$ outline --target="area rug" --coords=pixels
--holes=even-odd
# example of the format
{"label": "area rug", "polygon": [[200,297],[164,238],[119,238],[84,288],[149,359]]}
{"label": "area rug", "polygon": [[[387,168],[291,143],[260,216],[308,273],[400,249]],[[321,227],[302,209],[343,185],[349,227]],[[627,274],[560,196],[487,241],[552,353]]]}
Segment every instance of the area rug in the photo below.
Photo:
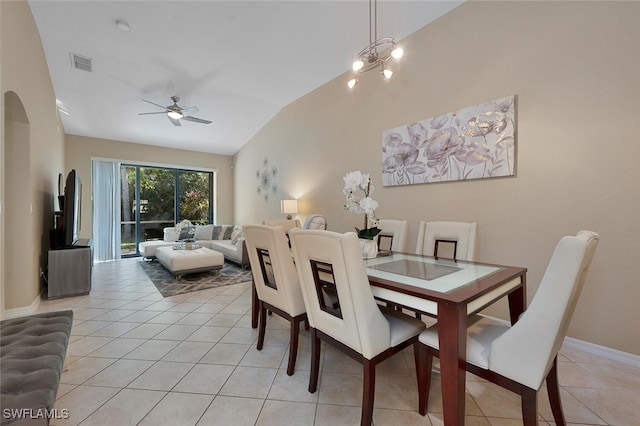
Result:
{"label": "area rug", "polygon": [[245,270],[236,265],[226,262],[221,270],[183,275],[179,280],[157,261],[141,261],[139,263],[143,270],[156,287],[161,294],[165,297],[212,288],[236,284],[253,280],[250,268]]}

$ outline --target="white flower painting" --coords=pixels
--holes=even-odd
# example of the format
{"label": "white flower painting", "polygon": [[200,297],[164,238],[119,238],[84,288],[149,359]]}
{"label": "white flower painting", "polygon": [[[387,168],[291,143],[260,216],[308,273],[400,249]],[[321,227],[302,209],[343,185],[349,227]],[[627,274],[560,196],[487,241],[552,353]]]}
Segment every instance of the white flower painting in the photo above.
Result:
{"label": "white flower painting", "polygon": [[515,174],[515,95],[509,96],[388,130],[383,133],[382,156],[383,186],[392,186],[509,176]]}

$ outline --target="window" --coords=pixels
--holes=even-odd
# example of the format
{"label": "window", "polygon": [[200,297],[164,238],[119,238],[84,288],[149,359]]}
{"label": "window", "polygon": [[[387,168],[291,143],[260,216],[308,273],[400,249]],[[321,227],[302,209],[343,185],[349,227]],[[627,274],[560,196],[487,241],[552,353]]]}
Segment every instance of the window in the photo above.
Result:
{"label": "window", "polygon": [[185,219],[200,225],[214,223],[214,172],[209,172],[122,164],[120,169],[121,177],[121,256],[139,255],[138,242],[163,238],[163,229]]}

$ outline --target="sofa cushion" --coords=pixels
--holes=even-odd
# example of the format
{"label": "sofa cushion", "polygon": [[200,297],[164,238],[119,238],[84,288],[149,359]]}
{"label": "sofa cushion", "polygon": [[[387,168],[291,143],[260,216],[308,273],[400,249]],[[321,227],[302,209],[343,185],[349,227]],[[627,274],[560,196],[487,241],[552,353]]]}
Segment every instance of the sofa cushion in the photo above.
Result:
{"label": "sofa cushion", "polygon": [[241,260],[240,258],[239,247],[231,243],[231,240],[217,240],[211,242],[211,248],[222,253],[226,258],[230,258],[236,260]]}
{"label": "sofa cushion", "polygon": [[139,251],[143,257],[148,258],[146,259],[151,259],[156,257],[156,252],[158,247],[171,246],[175,244],[177,240],[177,236],[176,239],[172,241],[168,241],[154,240],[142,242],[139,245]]}
{"label": "sofa cushion", "polygon": [[180,233],[176,231],[174,227],[166,227],[163,232],[164,236],[163,238],[164,242],[173,242],[178,241]]}
{"label": "sofa cushion", "polygon": [[197,240],[207,240],[212,239],[213,230],[214,226],[212,225],[196,225],[195,230],[195,234],[194,238]]}

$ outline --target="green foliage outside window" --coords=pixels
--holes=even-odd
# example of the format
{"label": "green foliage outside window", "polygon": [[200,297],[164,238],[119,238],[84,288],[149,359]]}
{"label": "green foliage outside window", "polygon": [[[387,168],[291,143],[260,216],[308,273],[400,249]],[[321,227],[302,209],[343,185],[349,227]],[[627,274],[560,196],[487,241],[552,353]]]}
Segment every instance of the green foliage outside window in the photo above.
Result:
{"label": "green foliage outside window", "polygon": [[[122,165],[121,170],[121,210],[122,232],[121,238],[123,250],[129,252],[131,246],[135,247],[137,241],[136,234],[139,234],[139,241],[162,238],[162,229],[186,218],[193,223],[202,225],[210,223],[210,213],[213,194],[211,194],[213,174],[209,172],[192,171],[127,165]],[[140,229],[137,233],[135,228],[137,209],[140,209]],[[139,193],[140,201],[136,200],[136,175],[139,175]],[[178,202],[178,215],[175,214],[176,204],[176,197]]]}

